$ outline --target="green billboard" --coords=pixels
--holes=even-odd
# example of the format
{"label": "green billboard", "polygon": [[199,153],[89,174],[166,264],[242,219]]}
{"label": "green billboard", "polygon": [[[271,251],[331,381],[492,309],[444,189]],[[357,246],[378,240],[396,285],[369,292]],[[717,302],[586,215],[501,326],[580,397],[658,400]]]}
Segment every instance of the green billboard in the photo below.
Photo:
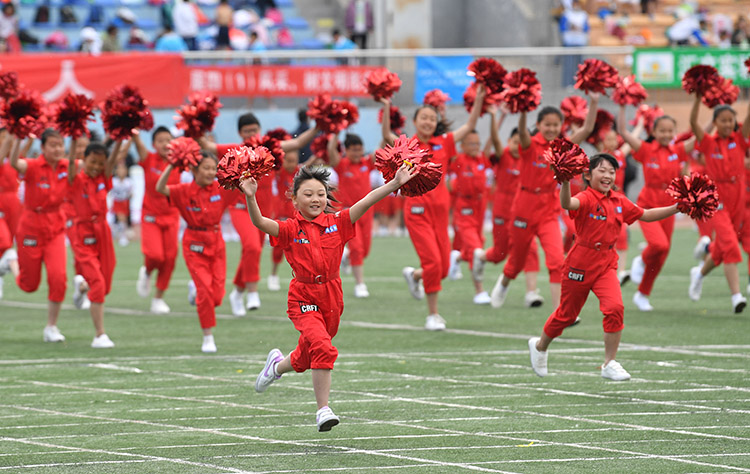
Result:
{"label": "green billboard", "polygon": [[636,76],[637,81],[647,88],[681,88],[681,79],[685,72],[693,65],[702,64],[714,66],[722,76],[733,80],[735,84],[743,86],[750,86],[750,76],[744,63],[750,56],[750,50],[739,49],[701,48],[684,47],[680,48],[658,49],[636,49],[633,60],[633,71]]}

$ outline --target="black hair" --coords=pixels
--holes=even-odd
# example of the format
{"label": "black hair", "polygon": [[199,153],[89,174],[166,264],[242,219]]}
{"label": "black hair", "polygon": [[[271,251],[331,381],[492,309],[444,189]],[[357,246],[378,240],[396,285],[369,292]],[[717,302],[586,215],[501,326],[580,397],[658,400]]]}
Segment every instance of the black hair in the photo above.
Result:
{"label": "black hair", "polygon": [[510,138],[511,138],[516,135],[519,134],[519,130],[518,127],[514,127],[511,131],[509,137]]}
{"label": "black hair", "polygon": [[307,109],[305,108],[300,108],[297,113],[298,121],[301,123],[308,123],[309,118],[308,120]]}
{"label": "black hair", "polygon": [[[601,163],[602,161],[606,161],[610,163],[613,167],[616,172],[619,168],[619,164],[616,158],[612,155],[608,153],[599,153],[589,158],[589,173],[593,172]],[[589,180],[585,178],[585,173],[582,177],[584,184],[583,190],[590,186]],[[616,190],[617,187],[613,184],[611,188]]]}
{"label": "black hair", "polygon": [[647,138],[646,142],[649,143],[653,142],[655,139],[654,132],[657,127],[658,123],[662,120],[671,120],[676,126],[676,120],[672,117],[668,115],[663,115],[661,116],[660,116],[655,119],[651,128],[651,132]]}
{"label": "black hair", "polygon": [[715,107],[713,111],[713,119],[711,120],[715,121],[720,113],[724,111],[730,111],[736,118],[736,111],[729,105],[723,104]]}
{"label": "black hair", "polygon": [[99,142],[94,142],[92,141],[86,148],[84,152],[84,158],[92,154],[100,154],[106,156],[104,157],[108,156],[108,152],[107,147],[103,144]]}
{"label": "black hair", "polygon": [[197,168],[204,161],[208,159],[210,159],[217,163],[218,166],[218,158],[212,153],[205,151],[206,150],[201,150],[201,158],[197,165],[193,168]]}
{"label": "black hair", "polygon": [[308,180],[316,180],[323,184],[326,191],[327,199],[327,203],[325,211],[327,213],[335,212],[336,210],[331,203],[337,203],[338,201],[333,195],[334,190],[329,183],[330,171],[322,166],[317,166],[307,167],[303,166],[298,170],[293,179],[291,195],[295,197],[302,183]]}
{"label": "black hair", "polygon": [[352,146],[363,145],[363,142],[360,136],[355,134],[350,133],[346,135],[344,142],[344,148],[348,148]]}
{"label": "black hair", "polygon": [[98,132],[91,130],[90,130],[88,134],[88,136],[91,142],[100,142],[101,140],[100,134]]}
{"label": "black hair", "polygon": [[257,117],[252,113],[248,113],[241,115],[238,119],[238,133],[244,126],[251,125],[258,125],[260,128],[260,123]]}
{"label": "black hair", "polygon": [[430,105],[424,104],[419,107],[416,110],[413,117],[415,121],[418,115],[421,110],[427,108],[433,110],[436,114],[438,118],[438,122],[433,136],[439,136],[449,132],[453,122],[452,121],[448,121],[442,117],[438,109]]}
{"label": "black hair", "polygon": [[332,30],[332,36],[340,35],[341,33],[341,31],[337,28],[336,28]]}
{"label": "black hair", "polygon": [[61,138],[63,138],[61,134],[57,131],[51,128],[45,129],[41,136],[41,145],[45,145],[49,138],[56,137],[63,139]]}
{"label": "black hair", "polygon": [[156,138],[159,133],[168,133],[171,138],[172,134],[171,131],[165,126],[160,126],[156,128],[152,134],[152,144],[155,142]]}
{"label": "black hair", "polygon": [[564,121],[564,117],[561,111],[557,108],[553,106],[544,106],[538,114],[536,123],[540,123],[547,115],[553,114],[559,117],[561,122]]}

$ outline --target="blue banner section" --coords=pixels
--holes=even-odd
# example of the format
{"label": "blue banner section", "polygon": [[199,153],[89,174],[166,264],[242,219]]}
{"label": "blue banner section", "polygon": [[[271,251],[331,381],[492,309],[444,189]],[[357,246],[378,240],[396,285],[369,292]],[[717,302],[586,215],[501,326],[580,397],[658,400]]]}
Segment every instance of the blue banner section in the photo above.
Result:
{"label": "blue banner section", "polygon": [[416,61],[416,68],[414,94],[414,102],[418,104],[422,103],[425,93],[433,89],[440,89],[451,97],[450,104],[458,104],[463,103],[463,94],[465,90],[473,81],[473,77],[467,75],[467,69],[470,63],[474,60],[474,56],[439,57],[427,56],[417,56]]}

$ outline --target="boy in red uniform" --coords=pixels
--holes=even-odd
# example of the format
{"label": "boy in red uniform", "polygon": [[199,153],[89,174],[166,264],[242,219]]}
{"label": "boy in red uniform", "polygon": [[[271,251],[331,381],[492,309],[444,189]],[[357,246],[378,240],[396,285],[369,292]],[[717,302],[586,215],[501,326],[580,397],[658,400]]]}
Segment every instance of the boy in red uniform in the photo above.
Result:
{"label": "boy in red uniform", "polygon": [[[563,262],[562,238],[558,221],[560,213],[558,194],[558,187],[543,155],[551,142],[561,134],[563,119],[562,113],[555,107],[545,107],[539,112],[536,124],[537,132],[532,138],[527,128],[527,112],[521,112],[518,126],[520,143],[521,167],[521,188],[513,202],[512,212],[515,217],[511,231],[511,252],[508,260],[492,291],[491,302],[493,307],[498,308],[502,306],[506,298],[510,282],[516,278],[525,265],[532,239],[538,237],[545,253],[545,262],[549,273],[552,302],[555,306],[559,304],[560,294],[561,270]],[[577,144],[586,139],[594,127],[599,97],[599,93],[590,93],[590,101],[589,110],[583,125],[570,137],[570,141]]]}
{"label": "boy in red uniform", "polygon": [[[276,185],[280,198],[276,212],[276,220],[283,221],[293,218],[296,212],[291,197],[291,191],[293,184],[294,177],[299,169],[299,151],[290,151],[285,153],[283,165],[281,169],[277,171],[275,175]],[[284,254],[283,249],[277,247],[273,247],[272,254],[272,267],[269,275],[267,284],[269,291],[280,291],[281,287],[278,275],[278,269],[283,259]]]}
{"label": "boy in red uniform", "polygon": [[[178,252],[179,212],[170,206],[168,200],[156,191],[156,184],[167,164],[168,146],[173,137],[171,133],[166,127],[160,126],[152,133],[152,142],[155,152],[149,152],[138,134],[133,135],[133,139],[140,159],[139,164],[144,169],[145,186],[141,222],[141,247],[144,257],[144,265],[140,267],[136,286],[138,294],[145,299],[150,294],[152,283],[152,273],[157,270],[156,288],[150,309],[153,314],[167,314],[171,310],[164,300],[164,294],[169,285],[175,265]],[[175,174],[170,177],[169,184],[176,184],[180,182],[179,174]]]}
{"label": "boy in red uniform", "polygon": [[737,128],[736,112],[729,105],[721,105],[714,108],[713,117],[716,132],[713,136],[705,133],[698,123],[698,113],[702,96],[696,94],[690,117],[691,128],[696,138],[696,149],[702,153],[707,175],[714,180],[721,202],[719,209],[711,219],[716,237],[711,243],[703,265],[694,267],[690,271],[689,297],[694,301],[698,301],[701,295],[703,278],[718,265],[724,263],[724,271],[731,294],[731,301],[734,312],[741,313],[748,302],[740,291],[739,272],[737,264],[742,262],[739,243],[739,236],[743,224],[745,196],[745,157],[749,147],[748,140],[750,133],[750,107],[741,130]]}
{"label": "boy in red uniform", "polygon": [[[80,272],[75,281],[74,301],[79,301],[86,292],[90,302],[90,311],[95,330],[95,336],[91,344],[91,348],[113,348],[114,344],[105,332],[103,322],[105,296],[110,293],[116,260],[110,227],[107,222],[107,194],[111,187],[112,172],[119,153],[121,142],[117,141],[108,159],[106,147],[99,143],[91,143],[85,149],[81,172],[77,172],[77,160],[71,159],[68,177],[70,201],[75,211],[73,226],[74,239],[71,244]],[[71,149],[75,147],[76,140],[74,140]]]}
{"label": "boy in red uniform", "polygon": [[204,336],[201,350],[205,353],[215,353],[217,349],[211,329],[216,326],[215,308],[221,305],[225,290],[226,268],[226,252],[220,224],[223,212],[234,200],[235,191],[228,191],[221,188],[215,180],[217,169],[217,159],[212,155],[204,154],[199,164],[191,170],[195,180],[190,183],[169,184],[173,166],[168,164],[156,184],[156,190],[168,198],[171,204],[176,208],[187,224],[182,240],[183,256],[196,289],[196,306]]}
{"label": "boy in red uniform", "polygon": [[[347,134],[344,143],[345,156],[341,156],[338,150],[338,139],[336,135],[328,143],[329,164],[338,174],[339,183],[336,195],[343,208],[348,208],[361,199],[371,190],[370,183],[370,173],[374,168],[371,156],[365,156],[362,139],[358,135],[352,134]],[[364,280],[363,262],[370,252],[372,237],[372,230],[374,215],[374,209],[370,209],[360,219],[357,226],[358,232],[348,244],[349,253],[348,258],[355,281],[354,296],[358,298],[369,298],[369,292]]]}
{"label": "boy in red uniform", "polygon": [[22,210],[22,206],[18,197],[19,180],[17,172],[6,159],[9,155],[14,140],[5,129],[0,129],[0,177],[0,300],[3,296],[4,275],[9,272],[16,278],[19,273],[18,258],[17,253],[13,246],[18,223]]}
{"label": "boy in red uniform", "polygon": [[[645,209],[670,205],[672,201],[671,197],[665,192],[672,179],[687,172],[688,155],[694,148],[694,138],[674,145],[676,123],[674,119],[668,116],[661,116],[654,121],[652,132],[653,136],[648,141],[643,141],[628,131],[625,125],[625,106],[621,106],[618,118],[618,130],[625,141],[633,149],[633,158],[642,164],[645,184],[639,195],[637,204]],[[674,225],[674,217],[670,217],[657,222],[641,222],[640,227],[648,245],[641,255],[637,256],[631,264],[631,279],[640,286],[632,299],[640,311],[653,311],[649,298],[655,280],[664,264],[669,253]]]}
{"label": "boy in red uniform", "polygon": [[540,337],[532,337],[528,342],[532,368],[539,377],[547,376],[547,348],[553,340],[561,335],[564,329],[575,322],[590,292],[597,296],[603,316],[605,359],[601,369],[602,377],[617,381],[628,380],[631,376],[615,359],[621,337],[624,310],[617,272],[617,254],[614,248],[623,224],[630,224],[637,220],[648,222],[673,216],[677,211],[676,204],[666,207],[645,210],[634,204],[622,194],[613,190],[616,178],[617,160],[609,154],[598,154],[591,158],[589,170],[583,175],[591,186],[571,198],[569,182],[563,182],[560,193],[561,208],[568,210],[574,221],[576,240],[564,263],[560,304],[547,320]]}
{"label": "boy in red uniform", "polygon": [[300,334],[298,345],[290,355],[284,357],[278,348],[269,352],[264,368],[256,379],[255,390],[261,393],[285,373],[293,371],[300,372],[312,369],[313,387],[317,404],[316,422],[319,431],[328,431],[340,421],[328,406],[331,382],[331,372],[339,351],[332,345],[332,338],[336,335],[343,310],[343,297],[339,269],[344,246],[356,234],[355,223],[378,201],[397,189],[411,178],[414,172],[405,165],[398,170],[392,181],[372,191],[349,208],[334,214],[327,212],[331,198],[328,183],[329,172],[322,168],[302,168],[295,177],[292,198],[298,211],[294,218],[281,222],[268,219],[261,214],[256,201],[257,182],[251,178],[242,182],[242,189],[247,197],[248,211],[254,225],[270,236],[272,245],[282,247],[295,275],[289,288],[287,313]]}
{"label": "boy in red uniform", "polygon": [[25,185],[24,208],[20,218],[16,234],[18,238],[18,261],[20,272],[17,278],[17,283],[20,289],[26,292],[35,292],[40,284],[42,263],[46,268],[48,287],[48,321],[43,333],[43,341],[48,342],[60,342],[66,340],[57,327],[57,322],[66,288],[65,218],[60,208],[67,189],[68,160],[64,158],[64,144],[62,136],[52,129],[48,129],[41,135],[42,155],[35,159],[19,158],[19,139],[15,139],[11,150],[10,164],[23,178]]}

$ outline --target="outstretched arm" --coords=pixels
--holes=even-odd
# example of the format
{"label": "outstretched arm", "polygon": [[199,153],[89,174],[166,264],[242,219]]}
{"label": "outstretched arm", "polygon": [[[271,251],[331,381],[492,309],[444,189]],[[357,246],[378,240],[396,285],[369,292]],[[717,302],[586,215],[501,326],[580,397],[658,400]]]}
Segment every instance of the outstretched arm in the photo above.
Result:
{"label": "outstretched arm", "polygon": [[570,141],[576,144],[579,144],[586,140],[593,131],[595,126],[598,108],[598,102],[600,97],[600,93],[590,92],[589,95],[590,98],[589,109],[583,125],[570,137]]}
{"label": "outstretched arm", "polygon": [[285,152],[298,150],[309,144],[314,138],[320,130],[317,126],[313,128],[310,128],[302,133],[298,136],[289,140],[285,140],[281,142],[281,147]]}
{"label": "outstretched arm", "polygon": [[119,162],[120,156],[120,152],[122,147],[123,141],[118,139],[114,144],[106,163],[105,168],[105,176],[108,178],[112,176],[115,165]]}
{"label": "outstretched arm", "polygon": [[617,128],[620,135],[624,140],[632,149],[633,152],[637,152],[640,148],[641,144],[641,140],[635,135],[628,131],[625,119],[625,106],[621,105],[618,113]]}
{"label": "outstretched arm", "polygon": [[459,142],[469,133],[476,128],[476,125],[481,112],[486,94],[485,86],[480,84],[477,88],[476,95],[469,117],[466,123],[461,126],[453,132],[453,136],[455,143]]}
{"label": "outstretched arm", "polygon": [[698,141],[702,141],[705,135],[704,130],[700,126],[698,122],[698,117],[700,105],[701,97],[698,93],[696,93],[692,106],[690,114],[690,124],[692,131],[694,135]]}
{"label": "outstretched arm", "polygon": [[263,216],[260,210],[255,197],[258,185],[256,180],[253,178],[249,178],[242,181],[240,187],[241,191],[245,194],[247,207],[252,223],[260,230],[274,237],[278,237],[279,233],[279,223]]}
{"label": "outstretched arm", "polygon": [[527,111],[522,111],[519,115],[518,130],[521,149],[528,149],[531,144],[531,136],[528,130],[527,125]]}
{"label": "outstretched arm", "polygon": [[495,155],[498,157],[502,156],[503,150],[502,142],[499,135],[499,131],[507,115],[506,110],[502,109],[499,119],[496,119],[496,115],[497,111],[494,105],[490,109],[491,114],[490,133],[490,137],[485,146],[484,153],[488,157],[491,153],[492,149],[494,149]]}
{"label": "outstretched arm", "polygon": [[71,143],[68,154],[68,183],[72,185],[75,179],[75,177],[78,171],[77,168],[77,161],[75,157],[76,152],[75,151],[76,149],[77,139],[74,138]]}
{"label": "outstretched arm", "polygon": [[168,197],[170,196],[170,191],[167,184],[172,170],[173,170],[173,166],[170,162],[164,170],[160,176],[156,184],[156,191]]}
{"label": "outstretched arm", "polygon": [[380,102],[383,104],[383,116],[382,120],[381,129],[383,140],[387,145],[392,145],[398,137],[391,131],[390,110],[391,104],[390,99],[385,98],[381,98]]}
{"label": "outstretched arm", "polygon": [[[145,159],[149,152],[142,140],[139,133],[134,133],[132,138],[137,150],[139,161],[141,161]],[[215,154],[215,149],[214,152]]]}
{"label": "outstretched arm", "polygon": [[361,218],[368,209],[387,196],[398,189],[404,184],[414,177],[417,173],[417,168],[403,163],[397,172],[393,180],[373,190],[360,200],[350,207],[350,217],[352,224]]}
{"label": "outstretched arm", "polygon": [[329,163],[328,163],[331,168],[338,166],[341,160],[341,155],[339,151],[339,144],[338,135],[334,133],[330,135],[327,144],[327,151],[329,159]]}
{"label": "outstretched arm", "polygon": [[561,184],[560,195],[561,207],[566,210],[575,210],[579,209],[580,205],[579,199],[572,197],[571,194],[570,185],[568,181],[566,181]]}
{"label": "outstretched arm", "polygon": [[12,136],[13,143],[12,143],[10,155],[10,165],[21,175],[25,174],[28,167],[27,161],[23,158],[19,158],[20,150],[20,139],[14,136]]}
{"label": "outstretched arm", "polygon": [[664,219],[671,216],[676,214],[678,212],[677,207],[677,203],[670,206],[648,209],[644,210],[644,213],[639,220],[646,222],[652,222]]}

